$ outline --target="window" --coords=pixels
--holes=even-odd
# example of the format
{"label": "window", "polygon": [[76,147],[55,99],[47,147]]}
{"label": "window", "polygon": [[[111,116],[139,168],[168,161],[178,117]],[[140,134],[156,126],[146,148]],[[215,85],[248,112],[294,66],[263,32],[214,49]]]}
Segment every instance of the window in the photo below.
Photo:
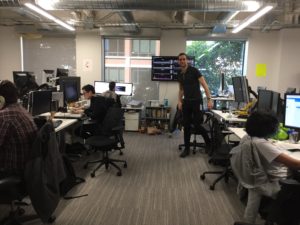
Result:
{"label": "window", "polygon": [[156,41],[154,40],[132,40],[132,44],[131,55],[134,56],[150,56],[155,55],[156,45]]}
{"label": "window", "polygon": [[124,46],[124,40],[120,39],[105,39],[104,43],[105,55],[114,56],[124,56],[125,49]]}
{"label": "window", "polygon": [[[151,55],[159,55],[159,41],[155,40],[123,39],[113,39],[109,38],[104,40],[104,52],[105,58],[104,62],[105,68],[104,81],[108,81],[125,82],[127,83],[132,82],[134,86],[133,87],[133,93],[132,97],[127,97],[127,99],[124,95],[121,99],[121,102],[126,104],[130,100],[129,98],[146,102],[146,101],[155,99],[159,100],[159,83],[151,81]],[[121,43],[123,43],[122,49],[124,51],[122,55],[115,54],[116,51],[122,52],[120,50]]]}
{"label": "window", "polygon": [[232,40],[225,40],[223,41],[187,41],[187,54],[195,57],[195,67],[199,69],[204,76],[212,94],[219,94],[220,90],[221,78],[221,74],[224,73],[225,77],[225,91],[228,90],[228,85],[232,85],[231,77],[244,75],[243,73],[244,63],[245,47],[246,41]]}
{"label": "window", "polygon": [[124,77],[124,68],[119,68],[107,67],[109,68],[105,68],[105,72],[106,78],[105,76],[106,80],[105,78],[106,81],[110,81],[125,82]]}

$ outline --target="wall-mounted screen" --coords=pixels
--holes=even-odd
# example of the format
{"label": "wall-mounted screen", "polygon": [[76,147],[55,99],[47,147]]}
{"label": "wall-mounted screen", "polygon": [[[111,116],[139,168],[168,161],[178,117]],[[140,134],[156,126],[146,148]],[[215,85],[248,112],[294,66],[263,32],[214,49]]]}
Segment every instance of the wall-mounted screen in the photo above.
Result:
{"label": "wall-mounted screen", "polygon": [[286,127],[300,129],[300,116],[299,118],[300,112],[300,94],[287,94],[285,95],[285,99],[284,122],[284,126]]}
{"label": "wall-mounted screen", "polygon": [[[178,56],[152,56],[152,73],[151,80],[154,81],[177,81],[178,79],[178,72],[180,71],[180,67],[178,63]],[[188,63],[193,66],[195,61],[194,57],[189,57],[188,59]]]}
{"label": "wall-mounted screen", "polygon": [[[133,84],[131,83],[116,83],[116,86],[115,91],[117,95],[130,96],[132,95],[133,88]],[[105,91],[109,90],[109,82],[100,81],[96,81],[94,82],[95,92],[96,94],[100,94],[105,92]]]}

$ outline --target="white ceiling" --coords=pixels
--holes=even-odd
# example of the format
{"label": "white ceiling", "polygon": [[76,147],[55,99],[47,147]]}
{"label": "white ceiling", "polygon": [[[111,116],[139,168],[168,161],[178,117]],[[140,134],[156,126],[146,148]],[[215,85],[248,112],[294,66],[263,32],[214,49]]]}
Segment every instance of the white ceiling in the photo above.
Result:
{"label": "white ceiling", "polygon": [[[122,28],[125,33],[134,33],[138,34],[144,28],[174,29],[209,29],[213,30],[218,24],[222,31],[227,31],[254,13],[243,4],[250,1],[224,0],[151,0],[66,0],[53,0],[55,10],[49,10],[50,13],[64,21],[72,22],[75,27],[77,32],[84,30],[96,30],[110,28]],[[18,32],[23,33],[64,32],[65,30],[56,24],[31,11],[23,6],[24,1],[10,0],[0,0],[0,26],[14,26]],[[272,29],[280,29],[288,27],[300,27],[300,0],[278,0],[276,1],[259,0],[251,2],[255,2],[260,6],[269,3],[277,5],[273,10],[251,25],[249,29],[257,29],[263,31],[268,31]],[[241,11],[228,23],[224,25],[224,19],[237,10]]]}

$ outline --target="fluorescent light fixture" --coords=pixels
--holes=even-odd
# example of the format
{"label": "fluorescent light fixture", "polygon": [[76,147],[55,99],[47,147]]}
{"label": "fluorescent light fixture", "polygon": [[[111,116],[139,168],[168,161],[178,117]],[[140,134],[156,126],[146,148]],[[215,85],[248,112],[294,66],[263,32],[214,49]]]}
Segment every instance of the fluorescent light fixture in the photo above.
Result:
{"label": "fluorescent light fixture", "polygon": [[232,30],[232,33],[237,33],[249,25],[262,16],[268,12],[272,9],[273,9],[274,6],[269,6],[271,5],[264,7],[252,16],[248,18],[241,24]]}
{"label": "fluorescent light fixture", "polygon": [[249,11],[254,12],[258,10],[261,6],[260,3],[259,3],[256,1],[243,1],[242,4],[246,9],[246,11]]}
{"label": "fluorescent light fixture", "polygon": [[71,26],[57,18],[45,11],[39,7],[33,4],[29,3],[25,3],[24,5],[30,9],[49,19],[53,21],[67,29],[71,31],[75,31],[75,28]]}
{"label": "fluorescent light fixture", "polygon": [[224,20],[224,24],[226,24],[232,20],[240,11],[236,11],[232,13],[230,13],[229,17]]}
{"label": "fluorescent light fixture", "polygon": [[54,10],[54,8],[55,4],[59,2],[58,0],[36,0],[35,3],[42,8],[46,10]]}

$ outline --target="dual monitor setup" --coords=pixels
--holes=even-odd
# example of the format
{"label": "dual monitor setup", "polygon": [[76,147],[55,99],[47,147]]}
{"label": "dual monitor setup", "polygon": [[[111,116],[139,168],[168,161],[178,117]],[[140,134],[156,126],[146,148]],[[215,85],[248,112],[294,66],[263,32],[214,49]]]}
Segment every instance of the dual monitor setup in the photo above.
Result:
{"label": "dual monitor setup", "polygon": [[[279,120],[283,122],[286,127],[297,129],[300,129],[300,94],[297,94],[295,90],[288,89],[284,97],[283,102],[280,97],[280,93],[271,90],[261,89],[258,90],[258,94],[256,106],[256,111],[264,111],[271,112],[278,117]],[[249,103],[250,100],[248,82],[246,78],[241,76],[233,77],[232,80],[234,91],[235,101],[240,102]]]}
{"label": "dual monitor setup", "polygon": [[[29,90],[28,101],[28,108],[34,117],[35,116],[47,112],[51,111],[51,109],[59,107],[64,107],[68,103],[75,102],[80,99],[81,91],[81,82],[80,77],[74,76],[68,76],[66,72],[64,75],[57,73],[62,76],[58,80],[58,84],[60,87],[60,92],[49,90],[38,90],[38,86],[35,81],[35,77],[32,73],[23,71],[13,71],[13,80],[16,86],[19,91],[24,89]],[[123,96],[131,96],[133,89],[133,83],[116,83],[116,94]],[[96,81],[94,82],[96,94],[100,94],[108,90],[109,90],[109,82]],[[33,86],[35,83],[34,88],[28,88],[29,86]]]}

